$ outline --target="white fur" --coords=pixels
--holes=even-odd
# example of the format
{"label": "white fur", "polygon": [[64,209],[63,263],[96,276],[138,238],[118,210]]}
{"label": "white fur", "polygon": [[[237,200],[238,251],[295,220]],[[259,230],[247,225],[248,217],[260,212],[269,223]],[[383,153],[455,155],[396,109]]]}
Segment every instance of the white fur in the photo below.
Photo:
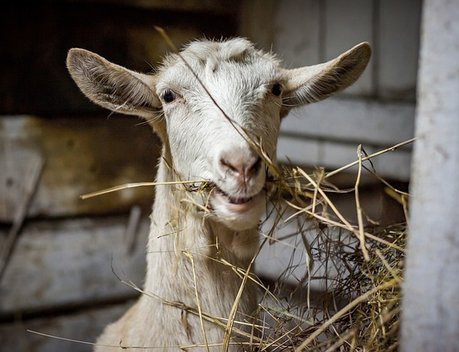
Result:
{"label": "white fur", "polygon": [[[266,166],[258,163],[258,151],[252,148],[247,138],[259,144],[268,157],[274,162],[281,118],[292,105],[306,102],[304,97],[313,96],[316,101],[352,83],[362,72],[369,57],[368,44],[362,44],[326,64],[309,69],[284,70],[274,56],[255,49],[246,39],[237,38],[223,42],[203,41],[193,42],[178,55],[173,54],[166,58],[158,73],[152,76],[133,72],[111,63],[97,55],[81,49],[71,49],[67,63],[70,73],[84,93],[93,101],[110,109],[147,118],[164,143],[156,180],[160,182],[183,180],[204,180],[216,186],[212,191],[190,192],[183,185],[157,186],[148,245],[146,279],[143,294],[135,305],[118,321],[108,326],[97,342],[96,351],[115,351],[105,345],[125,347],[158,347],[178,350],[182,347],[196,344],[202,346],[192,350],[206,350],[203,343],[218,344],[207,349],[220,351],[225,328],[204,320],[187,309],[201,310],[203,315],[220,318],[225,325],[242,281],[234,266],[246,270],[258,247],[258,224],[266,203]],[[235,327],[250,333],[249,328],[236,322],[252,322],[257,307],[254,284],[249,280],[239,301]],[[233,331],[230,350],[238,351],[244,348],[236,342],[244,340]],[[172,91],[176,98],[168,104],[161,99],[166,91]],[[277,97],[271,90],[275,83],[281,84],[284,93]]]}

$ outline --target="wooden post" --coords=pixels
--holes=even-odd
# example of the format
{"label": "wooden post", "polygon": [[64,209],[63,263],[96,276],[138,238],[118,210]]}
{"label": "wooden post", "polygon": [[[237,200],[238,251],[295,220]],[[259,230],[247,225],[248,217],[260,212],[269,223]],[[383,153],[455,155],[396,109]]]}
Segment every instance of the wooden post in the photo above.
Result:
{"label": "wooden post", "polygon": [[416,134],[418,139],[415,146],[412,173],[411,221],[403,302],[401,341],[401,351],[408,352],[459,351],[459,19],[459,2],[446,0],[425,0],[423,9],[421,43],[420,68],[418,78],[418,104]]}

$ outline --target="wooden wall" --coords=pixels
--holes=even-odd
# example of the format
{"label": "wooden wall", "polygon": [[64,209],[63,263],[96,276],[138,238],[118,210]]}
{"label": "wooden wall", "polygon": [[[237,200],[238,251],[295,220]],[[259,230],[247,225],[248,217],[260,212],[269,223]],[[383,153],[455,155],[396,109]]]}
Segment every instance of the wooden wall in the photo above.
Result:
{"label": "wooden wall", "polygon": [[[278,155],[280,160],[314,166],[322,166],[332,169],[356,159],[356,146],[361,143],[368,152],[383,149],[413,137],[414,131],[414,122],[416,82],[420,29],[421,0],[398,1],[394,0],[353,0],[349,1],[329,0],[320,1],[308,0],[283,0],[272,3],[272,29],[268,30],[274,51],[278,53],[288,68],[319,63],[333,58],[361,41],[368,41],[373,49],[372,59],[362,77],[352,86],[334,98],[308,106],[295,109],[283,123]],[[375,159],[376,168],[381,175],[402,181],[408,181],[410,173],[411,147]],[[265,35],[254,31],[250,34],[257,40],[259,36],[266,42]]]}
{"label": "wooden wall", "polygon": [[[413,138],[416,106],[416,92],[422,0],[345,0],[289,0],[273,1],[253,0],[252,6],[264,9],[260,13],[253,11],[252,26],[244,25],[241,31],[268,50],[272,48],[283,61],[286,67],[297,67],[316,64],[333,58],[361,41],[368,41],[373,49],[372,57],[366,70],[357,83],[334,97],[321,102],[294,109],[283,121],[278,147],[278,161],[308,168],[324,167],[328,170],[333,170],[357,159],[357,147],[360,143],[368,154]],[[302,245],[298,237],[285,235],[298,232],[299,225],[295,222],[278,224],[277,238],[288,238],[284,241],[274,242],[262,250],[257,268],[264,277],[276,278],[284,271],[287,265],[296,265],[297,271],[291,278],[294,285],[306,271],[304,253],[297,254],[294,249]],[[402,208],[388,196],[379,181],[364,172],[365,179],[361,192],[363,208],[369,217],[383,225],[404,220]],[[374,159],[373,164],[378,174],[391,181],[401,189],[406,189],[410,178],[412,146],[408,146]],[[334,203],[355,224],[355,204],[351,196],[335,196]],[[354,186],[356,169],[351,169],[349,173],[332,181],[345,188]],[[267,233],[270,229],[269,221],[264,228]],[[256,28],[264,28],[263,32]]]}
{"label": "wooden wall", "polygon": [[[389,0],[316,1],[312,0],[183,1],[147,0],[59,0],[34,3],[23,1],[3,5],[0,15],[0,162],[0,248],[5,245],[14,222],[19,222],[22,209],[26,216],[10,261],[0,285],[0,348],[10,351],[89,351],[91,346],[75,343],[63,342],[26,333],[25,328],[69,338],[93,341],[104,326],[124,312],[136,296],[135,292],[119,282],[117,275],[141,285],[145,269],[144,254],[148,222],[147,217],[154,193],[150,188],[126,191],[85,201],[78,198],[81,194],[128,182],[153,180],[159,148],[158,140],[140,120],[111,114],[88,102],[70,79],[65,68],[66,51],[72,47],[82,47],[99,53],[112,61],[139,71],[150,71],[168,49],[152,26],[159,25],[165,27],[177,46],[201,36],[220,38],[240,34],[247,36],[261,47],[275,50],[288,66],[310,65],[329,59],[362,40],[369,40],[375,51],[369,67],[359,83],[334,99],[295,110],[284,122],[279,143],[279,160],[309,167],[322,166],[333,168],[355,159],[356,144],[363,143],[368,152],[386,147],[411,137],[413,132],[419,26],[420,0],[397,1]],[[409,178],[410,147],[375,161],[376,168],[384,176],[406,182]],[[264,265],[289,258],[290,253],[280,254],[273,247],[261,255],[260,274],[275,278],[283,265]],[[370,189],[365,198],[377,217],[385,210],[373,200],[380,197],[382,188]],[[33,176],[40,162],[44,163],[43,171],[35,185]],[[32,202],[27,207],[27,198],[32,195]],[[136,221],[139,208],[143,215]]]}

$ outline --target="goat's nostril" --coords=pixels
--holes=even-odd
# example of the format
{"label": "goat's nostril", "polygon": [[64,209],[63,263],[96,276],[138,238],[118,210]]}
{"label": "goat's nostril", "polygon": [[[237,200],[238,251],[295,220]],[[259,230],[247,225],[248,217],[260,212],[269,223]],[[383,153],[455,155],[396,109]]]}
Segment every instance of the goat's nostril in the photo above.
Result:
{"label": "goat's nostril", "polygon": [[248,168],[247,173],[250,175],[257,174],[261,167],[262,161],[260,157],[258,157],[256,161]]}
{"label": "goat's nostril", "polygon": [[227,160],[223,158],[220,159],[220,164],[223,168],[224,169],[228,169],[234,173],[240,173],[241,170],[236,166],[235,166],[230,162]]}
{"label": "goat's nostril", "polygon": [[262,162],[261,158],[257,157],[255,160],[250,163],[242,160],[237,159],[233,160],[227,158],[221,157],[219,163],[220,161],[220,166],[222,170],[226,172],[230,172],[233,176],[241,177],[245,180],[250,178],[257,174],[261,168]]}

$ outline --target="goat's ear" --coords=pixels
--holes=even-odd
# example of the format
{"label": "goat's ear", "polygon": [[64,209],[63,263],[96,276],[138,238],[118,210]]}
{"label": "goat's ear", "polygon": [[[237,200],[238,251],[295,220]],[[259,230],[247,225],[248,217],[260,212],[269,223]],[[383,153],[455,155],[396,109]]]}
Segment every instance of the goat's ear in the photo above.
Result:
{"label": "goat's ear", "polygon": [[314,102],[322,100],[354,83],[362,73],[367,65],[371,55],[371,49],[368,43],[364,42],[355,46],[338,57],[328,62],[312,66],[307,66],[295,69],[284,70],[284,74],[286,78],[286,84],[284,94],[284,109],[287,110],[291,107]]}
{"label": "goat's ear", "polygon": [[154,91],[155,81],[155,76],[138,73],[112,63],[100,56],[87,50],[74,48],[69,51],[67,58],[67,67],[72,77],[82,92],[93,102],[105,108],[121,113],[146,117],[151,117],[161,106],[160,102]]}

